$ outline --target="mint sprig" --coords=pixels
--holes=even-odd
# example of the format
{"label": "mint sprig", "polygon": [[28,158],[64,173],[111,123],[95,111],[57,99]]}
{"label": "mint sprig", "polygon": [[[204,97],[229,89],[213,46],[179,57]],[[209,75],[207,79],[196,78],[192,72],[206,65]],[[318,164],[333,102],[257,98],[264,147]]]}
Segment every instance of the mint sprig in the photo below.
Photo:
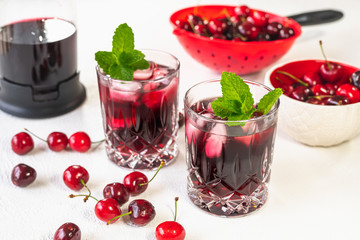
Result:
{"label": "mint sprig", "polygon": [[[249,87],[241,78],[233,73],[227,72],[223,72],[221,78],[222,97],[218,98],[210,104],[215,114],[222,119],[226,119],[230,121],[238,121],[250,119],[254,112],[259,112],[264,115],[268,113],[282,93],[282,89],[278,88],[264,95],[257,105],[257,108],[253,107],[255,106],[253,97]],[[242,123],[229,122],[228,124],[229,126],[238,125],[245,125]]]}
{"label": "mint sprig", "polygon": [[112,44],[112,52],[104,51],[99,51],[95,53],[95,59],[102,70],[106,74],[110,75],[110,77],[115,79],[131,81],[133,78],[135,70],[140,69],[145,69],[149,68],[149,63],[145,59],[145,55],[140,51],[134,49],[134,35],[132,29],[125,23],[118,26],[114,33]]}

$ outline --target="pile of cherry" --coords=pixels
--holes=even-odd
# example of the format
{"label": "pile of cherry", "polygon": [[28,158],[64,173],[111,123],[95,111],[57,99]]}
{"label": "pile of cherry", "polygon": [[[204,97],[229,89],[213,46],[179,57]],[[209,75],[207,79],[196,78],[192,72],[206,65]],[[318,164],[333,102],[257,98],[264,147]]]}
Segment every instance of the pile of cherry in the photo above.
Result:
{"label": "pile of cherry", "polygon": [[[280,71],[281,70],[276,71],[275,80],[281,83],[280,87],[283,90],[284,94],[296,100],[319,105],[346,105],[360,102],[360,71],[355,71],[349,75],[340,64],[333,62],[327,60],[322,47],[322,43],[320,40],[320,46],[325,58],[325,61],[316,72],[308,72],[299,77],[297,77],[288,72]],[[281,80],[281,75],[288,77],[291,81],[287,81],[287,83]]]}
{"label": "pile of cherry", "polygon": [[[143,226],[153,220],[156,214],[154,206],[145,199],[137,199],[130,202],[126,213],[122,214],[121,210],[121,206],[129,201],[130,196],[136,196],[142,193],[147,189],[148,185],[154,178],[164,164],[163,161],[153,177],[149,181],[146,175],[138,171],[133,171],[125,176],[122,183],[116,182],[106,185],[103,190],[103,199],[99,200],[92,195],[90,190],[86,184],[89,180],[89,173],[85,168],[79,165],[73,165],[68,167],[63,173],[63,181],[67,187],[75,191],[78,191],[84,188],[88,189],[88,194],[69,195],[70,198],[82,196],[85,203],[90,197],[97,202],[94,209],[95,214],[98,219],[109,224],[115,223],[120,218],[127,215],[129,216],[129,221],[132,225],[139,226]],[[57,152],[65,149],[69,143],[70,149],[80,152],[85,152],[90,149],[91,143],[90,137],[84,132],[78,132],[74,134],[68,139],[64,133],[58,132],[51,133],[46,140],[37,136],[26,129],[26,132],[20,132],[14,136],[11,141],[11,145],[14,152],[20,155],[23,155],[31,151],[34,147],[34,143],[32,137],[27,133],[28,132],[47,143],[50,149]],[[176,222],[177,204],[178,198],[175,198],[175,214],[174,221],[167,221],[158,225],[155,232],[156,239],[176,239],[181,240],[185,238],[185,231],[181,224]],[[37,175],[35,169],[25,164],[21,163],[14,167],[11,175],[11,179],[14,185],[21,187],[26,187],[35,181]],[[76,224],[69,222],[59,227],[54,235],[54,240],[81,240],[81,230]]]}
{"label": "pile of cherry", "polygon": [[225,11],[226,17],[210,19],[206,19],[196,14],[189,14],[186,20],[177,20],[176,25],[180,28],[198,35],[212,38],[235,41],[271,41],[281,39],[285,39],[294,36],[294,31],[291,27],[282,25],[281,23],[275,21],[271,22],[269,20],[269,16],[266,12],[260,11],[250,8],[245,5],[234,8],[234,16]]}

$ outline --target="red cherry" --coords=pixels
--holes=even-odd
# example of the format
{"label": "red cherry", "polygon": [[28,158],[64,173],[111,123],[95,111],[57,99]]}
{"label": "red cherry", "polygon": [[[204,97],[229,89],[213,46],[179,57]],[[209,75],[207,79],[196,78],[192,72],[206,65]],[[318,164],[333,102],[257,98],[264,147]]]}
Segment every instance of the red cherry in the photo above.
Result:
{"label": "red cherry", "polygon": [[297,87],[296,87],[292,93],[291,93],[290,97],[297,100],[302,101],[304,102],[308,100],[308,97],[313,95],[312,90],[308,87],[301,85]]}
{"label": "red cherry", "polygon": [[181,240],[185,239],[185,230],[182,225],[174,221],[165,221],[157,226],[155,234],[157,240]]}
{"label": "red cherry", "polygon": [[265,12],[258,11],[256,10],[252,10],[249,15],[246,19],[246,20],[254,25],[254,26],[259,27],[264,27],[268,24],[269,18],[268,14]]}
{"label": "red cherry", "polygon": [[342,78],[343,74],[343,68],[339,64],[328,62],[326,62],[320,66],[320,74],[323,79],[328,82],[333,83],[337,82],[338,81]]}
{"label": "red cherry", "polygon": [[321,99],[315,98],[310,98],[305,102],[308,103],[319,105],[325,105],[325,104]]}
{"label": "red cherry", "polygon": [[58,152],[64,150],[68,144],[68,139],[66,135],[64,133],[60,132],[51,132],[47,138],[47,142],[49,147],[52,151]]}
{"label": "red cherry", "polygon": [[134,196],[138,195],[146,190],[148,186],[148,179],[146,175],[138,171],[134,171],[126,175],[123,180],[123,184],[128,191],[132,196]]}
{"label": "red cherry", "polygon": [[181,20],[176,20],[175,25],[176,23],[176,26],[180,28],[185,30],[186,31],[192,32],[190,31],[192,31],[191,26],[189,23],[189,22]]}
{"label": "red cherry", "polygon": [[250,14],[251,10],[248,6],[244,5],[239,6],[235,7],[235,9],[234,10],[236,15],[240,15],[247,16]]}
{"label": "red cherry", "polygon": [[12,171],[11,178],[13,184],[20,187],[25,187],[29,185],[35,181],[37,175],[35,169],[25,164],[19,164],[15,166]]}
{"label": "red cherry", "polygon": [[349,99],[350,103],[356,103],[360,101],[360,90],[355,87],[354,85],[347,83],[348,84],[344,84],[340,86],[339,86],[336,92],[336,95],[345,97]]}
{"label": "red cherry", "polygon": [[132,214],[129,215],[130,219],[129,217],[131,223],[137,226],[143,226],[150,222],[154,218],[156,214],[154,206],[149,202],[147,200],[141,199],[136,199],[138,200],[134,200],[129,204],[128,208],[128,212]]}
{"label": "red cherry", "polygon": [[86,183],[87,183],[89,179],[89,175],[86,169],[79,165],[72,165],[65,170],[63,174],[63,180],[66,185],[67,186],[71,189],[77,191],[83,188]]}
{"label": "red cherry", "polygon": [[346,105],[350,103],[349,99],[347,97],[335,95],[334,96],[330,96],[332,97],[326,99],[325,101],[325,105]]}
{"label": "red cherry", "polygon": [[85,152],[89,150],[91,146],[91,142],[90,138],[87,133],[80,131],[81,132],[77,132],[70,136],[69,141],[69,145],[72,150],[79,152]]}
{"label": "red cherry", "polygon": [[324,84],[316,84],[316,85],[312,87],[313,94],[316,96],[329,95],[331,95],[329,90],[328,90]]}
{"label": "red cherry", "polygon": [[195,25],[194,28],[194,33],[202,36],[209,36],[207,25],[201,24],[197,25]]}
{"label": "red cherry", "polygon": [[12,137],[11,142],[11,146],[13,151],[19,155],[23,155],[29,152],[34,148],[34,144],[33,140],[29,134],[25,132],[20,132]]}
{"label": "red cherry", "polygon": [[142,173],[138,171],[135,171],[125,176],[123,180],[123,184],[128,191],[132,196],[134,196],[138,195],[146,190],[148,185],[156,176],[165,163],[166,162],[162,161],[161,162],[157,170],[153,176],[148,182],[148,180],[147,176]]}
{"label": "red cherry", "polygon": [[186,236],[185,230],[182,225],[177,222],[176,223],[177,207],[177,203],[178,199],[176,196],[175,201],[175,214],[174,221],[167,221],[162,223],[158,225],[156,229],[155,234],[157,240],[181,240],[185,239],[185,234]]}
{"label": "red cherry", "polygon": [[115,182],[116,183],[107,184],[103,190],[103,194],[104,198],[114,198],[119,204],[121,206],[129,200],[130,195],[128,191],[123,184]]}
{"label": "red cherry", "polygon": [[306,83],[311,87],[316,85],[319,84],[323,83],[323,81],[320,76],[318,72],[313,72],[309,73],[305,73],[301,78],[302,81]]}
{"label": "red cherry", "polygon": [[279,39],[286,39],[291,37],[295,35],[295,34],[294,30],[290,27],[283,27],[279,32]]}
{"label": "red cherry", "polygon": [[226,31],[227,27],[227,26],[225,22],[220,20],[221,19],[213,19],[212,21],[211,19],[207,25],[209,32],[213,35],[223,34]]}
{"label": "red cherry", "polygon": [[248,22],[244,22],[238,26],[238,29],[241,35],[245,37],[249,40],[255,40],[257,37],[259,32],[258,30],[252,23]]}
{"label": "red cherry", "polygon": [[97,204],[95,206],[95,213],[98,219],[99,219],[110,224],[115,222],[118,220],[117,216],[121,215],[121,209],[119,204],[115,199],[111,198],[107,198],[97,202]]}
{"label": "red cherry", "polygon": [[319,42],[321,50],[325,60],[325,64],[324,62],[320,67],[319,71],[321,76],[325,81],[329,82],[334,83],[338,81],[343,78],[344,71],[341,65],[337,64],[338,63],[329,62],[326,57],[322,44],[322,43],[321,39]]}
{"label": "red cherry", "polygon": [[70,222],[67,222],[59,227],[55,233],[54,236],[54,240],[80,240],[81,238],[81,231],[79,227],[75,224]]}

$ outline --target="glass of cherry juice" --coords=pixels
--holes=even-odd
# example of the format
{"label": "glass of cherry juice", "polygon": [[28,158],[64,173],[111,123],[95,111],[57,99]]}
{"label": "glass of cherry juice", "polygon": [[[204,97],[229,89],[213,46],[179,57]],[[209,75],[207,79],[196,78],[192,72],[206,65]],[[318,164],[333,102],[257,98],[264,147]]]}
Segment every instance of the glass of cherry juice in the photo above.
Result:
{"label": "glass of cherry juice", "polygon": [[[270,112],[265,115],[254,117],[247,120],[237,121],[231,121],[223,120],[215,115],[211,107],[211,103],[222,95],[221,91],[220,80],[212,80],[197,84],[189,89],[186,93],[184,100],[186,143],[188,175],[188,194],[192,202],[203,210],[219,216],[239,216],[248,214],[260,208],[267,200],[269,183],[278,115],[279,100],[275,103]],[[256,104],[271,89],[259,83],[243,80],[249,86]]]}
{"label": "glass of cherry juice", "polygon": [[145,55],[146,60],[150,63],[150,67],[145,70],[135,70],[133,81],[126,81],[119,79],[114,79],[104,73],[98,65],[96,69],[97,73],[101,106],[106,142],[106,151],[110,160],[120,166],[132,169],[154,169],[159,167],[162,160],[167,165],[177,156],[178,148],[176,141],[178,129],[178,96],[179,70],[180,64],[177,58],[167,53],[154,50],[141,50]]}

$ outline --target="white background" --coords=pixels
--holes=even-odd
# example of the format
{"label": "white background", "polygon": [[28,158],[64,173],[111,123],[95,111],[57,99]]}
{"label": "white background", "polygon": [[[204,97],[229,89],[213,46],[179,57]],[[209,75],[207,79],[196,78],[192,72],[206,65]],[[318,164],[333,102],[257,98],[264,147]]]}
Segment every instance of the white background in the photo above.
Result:
{"label": "white background", "polygon": [[[101,198],[103,186],[112,182],[120,182],[129,171],[116,166],[107,159],[103,145],[86,153],[77,153],[69,150],[58,153],[51,152],[43,142],[35,140],[35,150],[23,157],[13,153],[10,146],[11,137],[25,127],[45,137],[52,131],[62,131],[69,135],[80,130],[88,132],[93,140],[103,139],[102,123],[95,70],[94,53],[99,50],[111,50],[111,39],[116,26],[125,22],[134,29],[136,48],[151,48],[169,52],[178,57],[181,63],[180,106],[185,90],[197,82],[218,77],[219,73],[213,72],[194,61],[182,48],[173,34],[169,19],[171,13],[181,8],[198,4],[217,3],[234,5],[243,4],[285,16],[306,11],[333,8],[341,10],[346,14],[343,19],[334,23],[308,27],[303,27],[303,33],[289,52],[278,62],[283,62],[299,58],[322,58],[318,40],[323,40],[328,57],[360,67],[360,49],[359,18],[360,0],[326,0],[317,1],[311,0],[291,1],[287,0],[225,1],[154,0],[150,1],[78,0],[78,58],[81,81],[87,89],[87,99],[79,108],[67,114],[54,118],[33,120],[17,118],[0,111],[0,240],[40,240],[51,239],[57,228],[67,221],[74,222],[81,228],[83,239],[91,240],[114,239],[153,239],[156,226],[160,223],[173,218],[174,197],[179,196],[178,221],[185,227],[188,240],[227,239],[358,239],[360,207],[360,137],[331,148],[313,148],[297,143],[279,129],[276,140],[269,199],[261,210],[249,216],[237,218],[221,218],[210,215],[196,208],[187,197],[184,134],[184,128],[179,131],[180,154],[175,162],[162,170],[146,192],[139,196],[152,202],[157,212],[156,218],[146,226],[138,228],[127,225],[123,220],[108,226],[96,219],[93,210],[95,202],[90,200],[84,204],[80,198],[72,199],[66,198],[72,191],[65,187],[62,181],[62,173],[71,164],[80,164],[90,172],[89,186],[96,197]],[[38,176],[35,183],[24,189],[13,186],[10,179],[11,169],[21,161],[37,169]],[[245,78],[262,82],[267,68]],[[150,178],[154,172],[146,172]]]}

